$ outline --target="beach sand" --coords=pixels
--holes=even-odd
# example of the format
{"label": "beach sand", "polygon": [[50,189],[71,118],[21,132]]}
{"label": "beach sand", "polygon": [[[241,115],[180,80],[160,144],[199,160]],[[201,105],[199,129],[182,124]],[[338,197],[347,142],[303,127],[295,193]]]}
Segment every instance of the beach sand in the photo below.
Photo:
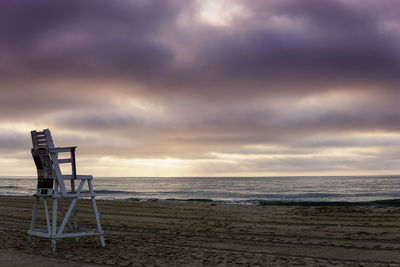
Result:
{"label": "beach sand", "polygon": [[[32,245],[28,247],[26,231],[29,227],[34,198],[30,197],[0,197],[0,266],[84,266],[107,265],[136,266],[291,266],[296,265],[305,266],[400,266],[400,208],[358,207],[262,206],[226,205],[207,203],[165,202],[109,201],[101,200],[97,201],[105,234],[106,248],[101,247],[98,237],[82,237],[78,242],[71,238],[57,240],[57,254],[52,253],[49,239],[33,237]],[[92,214],[83,212],[79,215],[81,225],[95,227],[95,222]],[[90,210],[89,201],[80,199],[78,208],[84,211]],[[39,210],[40,222],[44,222],[43,210]]]}

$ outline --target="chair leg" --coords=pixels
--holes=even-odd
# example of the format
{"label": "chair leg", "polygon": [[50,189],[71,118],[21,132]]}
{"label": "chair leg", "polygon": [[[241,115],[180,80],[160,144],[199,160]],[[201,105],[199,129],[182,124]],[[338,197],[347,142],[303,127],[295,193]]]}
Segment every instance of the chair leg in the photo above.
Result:
{"label": "chair leg", "polygon": [[101,246],[104,247],[105,247],[105,243],[104,236],[103,234],[100,234],[100,238]]}
{"label": "chair leg", "polygon": [[53,200],[53,206],[52,221],[51,238],[51,246],[54,254],[56,251],[56,245],[57,225],[57,218],[58,204],[58,200],[59,199],[55,198]]}
{"label": "chair leg", "polygon": [[95,197],[91,197],[93,207],[96,219],[97,227],[100,233],[100,238],[101,246],[104,247],[105,247],[105,244],[104,237],[100,221],[99,214],[96,203]]}
{"label": "chair leg", "polygon": [[55,253],[56,253],[56,239],[54,238],[51,239],[51,244],[52,252]]}
{"label": "chair leg", "polygon": [[47,202],[45,198],[43,198],[44,206],[46,221],[48,233],[51,234],[51,226],[49,214]]}
{"label": "chair leg", "polygon": [[[38,197],[35,197],[33,213],[32,214],[31,222],[30,227],[30,231],[34,231],[36,219],[39,199]],[[28,235],[28,242],[30,245],[32,241],[32,237],[29,233]]]}
{"label": "chair leg", "polygon": [[[77,215],[77,211],[76,207],[74,207],[73,214],[73,230],[76,232],[78,232],[79,229],[78,224]],[[75,237],[75,241],[79,241],[79,237]]]}
{"label": "chair leg", "polygon": [[[75,206],[72,212],[73,218],[73,231],[76,232],[78,231],[77,212],[77,210]],[[72,164],[72,172],[75,179],[76,177],[76,171],[75,154],[75,150],[71,150],[71,157],[73,161]],[[71,181],[71,193],[76,193],[75,188],[75,182],[73,178]],[[75,241],[79,241],[79,237],[75,237]]]}

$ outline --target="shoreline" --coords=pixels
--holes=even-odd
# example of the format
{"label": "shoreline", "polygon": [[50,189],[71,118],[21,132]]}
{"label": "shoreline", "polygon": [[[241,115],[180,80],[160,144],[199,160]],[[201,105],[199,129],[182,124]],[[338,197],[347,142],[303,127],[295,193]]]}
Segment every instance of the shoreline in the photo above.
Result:
{"label": "shoreline", "polygon": [[[33,204],[33,197],[10,197],[0,196],[0,260],[5,263],[12,263],[14,258],[19,262],[30,261],[32,266],[87,266],[98,265],[145,266],[163,265],[176,266],[230,266],[235,265],[288,266],[292,265],[353,266],[357,265],[374,266],[400,265],[400,207],[324,206],[285,206],[273,205],[261,206],[216,204],[207,202],[182,202],[164,201],[154,202],[97,200],[102,225],[105,232],[106,248],[102,248],[97,237],[83,237],[77,242],[72,238],[57,240],[57,254],[52,254],[48,239],[34,237],[31,248],[27,244],[27,236]],[[90,213],[78,213],[80,226],[93,226],[95,222]],[[78,210],[90,210],[90,200],[78,200]],[[43,217],[43,212],[39,209],[39,216]],[[3,266],[16,266],[16,264],[7,264]]]}
{"label": "shoreline", "polygon": [[[187,199],[167,198],[168,199],[150,198],[126,198],[104,197],[97,195],[96,199],[103,201],[121,201],[150,203],[155,202],[189,203],[208,203],[218,205],[234,205],[257,206],[327,206],[371,207],[400,207],[400,198],[390,199],[382,199],[366,201],[330,201],[288,200],[259,200],[255,199],[243,200],[224,200],[202,199],[191,198]],[[22,194],[0,194],[0,198],[3,197],[32,197],[32,195]]]}

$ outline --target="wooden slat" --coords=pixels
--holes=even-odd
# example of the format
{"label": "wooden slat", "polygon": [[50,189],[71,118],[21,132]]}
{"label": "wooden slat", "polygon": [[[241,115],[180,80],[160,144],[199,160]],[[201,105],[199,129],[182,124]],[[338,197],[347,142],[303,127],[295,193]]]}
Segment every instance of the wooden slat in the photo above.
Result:
{"label": "wooden slat", "polygon": [[82,192],[84,193],[74,194],[68,194],[68,193],[64,195],[63,196],[60,192],[60,194],[52,196],[55,198],[63,198],[67,197],[69,198],[86,197],[94,197],[97,195],[94,193],[90,193]]}
{"label": "wooden slat", "polygon": [[71,237],[87,236],[94,235],[98,235],[103,234],[97,231],[88,231],[86,232],[69,233],[56,234],[58,238]]}
{"label": "wooden slat", "polygon": [[50,234],[42,232],[34,231],[32,231],[28,230],[28,234],[31,235],[37,236],[39,237],[50,238]]}
{"label": "wooden slat", "polygon": [[63,232],[66,225],[69,220],[69,218],[78,199],[79,198],[74,198],[71,203],[65,216],[58,230],[57,235],[58,236],[60,236]]}
{"label": "wooden slat", "polygon": [[68,158],[64,159],[59,159],[58,162],[59,164],[70,163],[72,162],[72,159],[71,158]]}

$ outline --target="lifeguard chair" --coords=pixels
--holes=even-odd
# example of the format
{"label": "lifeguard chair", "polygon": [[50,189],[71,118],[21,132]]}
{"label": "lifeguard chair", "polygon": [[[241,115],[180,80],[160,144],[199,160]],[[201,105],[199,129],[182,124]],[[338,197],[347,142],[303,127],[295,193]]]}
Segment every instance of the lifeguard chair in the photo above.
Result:
{"label": "lifeguard chair", "polygon": [[[55,147],[49,129],[46,129],[40,132],[32,130],[31,134],[33,147],[31,151],[37,170],[38,180],[32,217],[30,227],[28,231],[28,239],[31,243],[31,237],[36,236],[50,239],[53,252],[56,252],[56,242],[57,238],[73,237],[77,238],[81,236],[98,235],[100,236],[101,247],[105,247],[104,236],[100,221],[99,214],[96,203],[92,182],[93,177],[90,175],[76,175],[75,151],[76,147]],[[90,197],[92,204],[97,225],[97,229],[83,229],[78,227],[76,204],[77,200],[82,197]],[[47,229],[35,229],[35,224],[37,216],[38,206],[41,199],[43,200]],[[59,164],[71,163],[72,175],[63,175]],[[72,199],[66,214],[58,201],[62,198]],[[53,199],[52,219],[50,218],[47,200]],[[57,227],[58,210],[63,218],[61,224]],[[69,153],[69,158],[59,158],[59,153]],[[77,190],[75,187],[75,182],[79,183]],[[72,214],[73,222],[69,222]],[[65,183],[70,181],[70,187]],[[84,190],[85,185],[87,185],[86,189]]]}

